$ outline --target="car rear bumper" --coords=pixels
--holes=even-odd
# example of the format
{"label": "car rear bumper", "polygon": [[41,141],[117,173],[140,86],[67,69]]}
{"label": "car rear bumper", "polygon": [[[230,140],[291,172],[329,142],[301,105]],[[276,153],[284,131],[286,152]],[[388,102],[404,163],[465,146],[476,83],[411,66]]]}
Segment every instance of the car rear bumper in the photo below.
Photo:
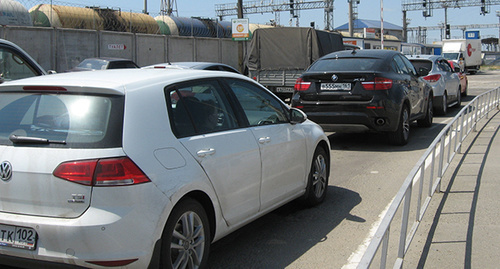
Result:
{"label": "car rear bumper", "polygon": [[[159,212],[146,208],[131,207],[130,203],[137,203],[142,199],[155,200],[160,208],[165,198],[161,193],[154,191],[154,184],[141,184],[135,187],[135,192],[127,192],[126,187],[106,188],[106,192],[98,193],[102,190],[94,191],[92,202],[97,202],[78,218],[57,218],[0,213],[0,223],[7,225],[26,227],[32,228],[36,231],[38,239],[34,250],[19,249],[4,246],[0,246],[0,264],[10,264],[14,262],[19,266],[30,268],[40,268],[44,265],[60,264],[49,268],[81,267],[90,268],[104,268],[90,262],[101,261],[117,261],[134,260],[126,268],[147,268],[150,263],[155,243],[161,236],[162,227],[156,227],[162,221]],[[99,204],[98,200],[103,201],[103,195],[108,195],[107,207]],[[124,193],[124,199],[116,199],[119,192]],[[123,204],[118,207],[108,200],[117,200],[116,204]],[[111,189],[117,193],[110,194]],[[10,257],[4,260],[3,256]]]}
{"label": "car rear bumper", "polygon": [[309,119],[317,123],[327,132],[344,132],[348,133],[373,131],[378,132],[394,132],[397,128],[399,116],[395,113],[389,113],[384,109],[366,109],[366,108],[354,110],[352,109],[340,111],[317,111],[309,110],[306,106],[303,110],[307,115]]}

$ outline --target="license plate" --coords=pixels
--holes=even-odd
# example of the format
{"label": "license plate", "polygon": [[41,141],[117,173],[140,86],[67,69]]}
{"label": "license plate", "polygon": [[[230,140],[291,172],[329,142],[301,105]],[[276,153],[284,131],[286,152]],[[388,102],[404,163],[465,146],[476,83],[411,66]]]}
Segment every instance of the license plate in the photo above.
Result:
{"label": "license plate", "polygon": [[293,93],[294,89],[293,87],[276,87],[276,92],[285,93]]}
{"label": "license plate", "polygon": [[351,83],[322,83],[320,89],[326,91],[350,91],[351,89]]}
{"label": "license plate", "polygon": [[35,250],[36,246],[37,235],[34,229],[25,227],[13,226],[10,225],[0,224],[0,246],[4,246],[23,249],[31,250]]}

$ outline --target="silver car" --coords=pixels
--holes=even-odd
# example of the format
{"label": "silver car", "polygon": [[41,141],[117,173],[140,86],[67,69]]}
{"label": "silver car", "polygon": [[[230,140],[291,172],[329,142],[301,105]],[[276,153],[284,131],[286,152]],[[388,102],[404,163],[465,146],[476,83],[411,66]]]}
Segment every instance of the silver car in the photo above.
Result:
{"label": "silver car", "polygon": [[421,77],[424,79],[432,86],[434,94],[434,99],[433,106],[437,113],[442,115],[446,114],[449,107],[459,107],[461,104],[461,86],[458,74],[454,72],[447,60],[440,56],[434,55],[417,55],[407,57],[420,73],[428,72],[427,76]]}

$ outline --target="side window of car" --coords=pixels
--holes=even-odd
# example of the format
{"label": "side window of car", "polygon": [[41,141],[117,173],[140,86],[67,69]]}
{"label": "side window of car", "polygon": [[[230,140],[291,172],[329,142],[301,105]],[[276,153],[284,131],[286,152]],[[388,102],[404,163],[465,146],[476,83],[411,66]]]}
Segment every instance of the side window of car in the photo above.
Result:
{"label": "side window of car", "polygon": [[19,79],[36,76],[38,75],[37,71],[36,71],[27,63],[23,57],[16,52],[8,48],[0,47],[0,77],[7,81]]}
{"label": "side window of car", "polygon": [[277,99],[266,91],[253,83],[241,80],[231,79],[228,81],[229,85],[242,107],[249,124],[254,126],[285,123],[289,122],[287,115],[287,111]]}
{"label": "side window of car", "polygon": [[400,58],[401,58],[403,62],[406,67],[406,68],[410,75],[411,74],[415,76],[417,76],[417,72],[415,68],[411,62],[405,57],[404,56],[400,56]]}
{"label": "side window of car", "polygon": [[201,81],[197,81],[180,84],[166,89],[166,95],[171,124],[175,135],[178,137],[183,137],[209,133],[236,128],[238,127],[238,123],[234,113],[219,83],[215,80],[205,80]]}
{"label": "side window of car", "polygon": [[440,60],[440,68],[444,71],[449,72],[453,72],[449,64],[446,60]]}
{"label": "side window of car", "polygon": [[396,64],[398,73],[403,74],[409,74],[409,70],[408,72],[406,65],[404,63],[402,58],[397,55],[393,58],[393,60],[395,63]]}

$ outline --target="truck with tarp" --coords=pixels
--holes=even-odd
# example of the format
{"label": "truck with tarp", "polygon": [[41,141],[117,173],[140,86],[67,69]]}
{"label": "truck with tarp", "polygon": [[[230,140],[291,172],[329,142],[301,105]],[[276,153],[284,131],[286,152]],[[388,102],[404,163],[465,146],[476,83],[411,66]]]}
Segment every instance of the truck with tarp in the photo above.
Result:
{"label": "truck with tarp", "polygon": [[275,28],[264,28],[255,30],[249,47],[245,61],[249,76],[265,86],[283,100],[292,96],[296,79],[316,60],[326,54],[344,49],[342,35],[338,33],[302,27],[279,27]]}

